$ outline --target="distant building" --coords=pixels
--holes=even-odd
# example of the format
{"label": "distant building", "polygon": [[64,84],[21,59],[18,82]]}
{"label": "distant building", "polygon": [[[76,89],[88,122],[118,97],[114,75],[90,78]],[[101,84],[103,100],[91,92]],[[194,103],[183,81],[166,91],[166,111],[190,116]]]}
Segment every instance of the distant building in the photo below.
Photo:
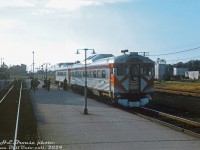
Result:
{"label": "distant building", "polygon": [[22,73],[26,73],[26,65],[25,64],[21,64],[21,71]]}
{"label": "distant building", "polygon": [[173,75],[176,76],[185,76],[185,72],[188,71],[188,68],[175,68],[174,66]]}
{"label": "distant building", "polygon": [[158,58],[156,63],[155,66],[155,79],[162,80],[164,80],[166,73],[166,61],[164,59],[160,59]]}
{"label": "distant building", "polygon": [[185,77],[188,77],[190,79],[198,79],[199,77],[199,71],[186,71],[185,73]]}

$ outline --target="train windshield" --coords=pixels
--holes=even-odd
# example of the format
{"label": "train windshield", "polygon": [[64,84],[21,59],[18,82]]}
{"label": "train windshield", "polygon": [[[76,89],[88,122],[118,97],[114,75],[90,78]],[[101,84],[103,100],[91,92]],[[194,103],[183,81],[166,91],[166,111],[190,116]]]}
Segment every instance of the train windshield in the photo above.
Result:
{"label": "train windshield", "polygon": [[154,67],[151,65],[142,65],[141,68],[141,74],[143,74],[145,76],[149,76],[153,75],[154,71]]}

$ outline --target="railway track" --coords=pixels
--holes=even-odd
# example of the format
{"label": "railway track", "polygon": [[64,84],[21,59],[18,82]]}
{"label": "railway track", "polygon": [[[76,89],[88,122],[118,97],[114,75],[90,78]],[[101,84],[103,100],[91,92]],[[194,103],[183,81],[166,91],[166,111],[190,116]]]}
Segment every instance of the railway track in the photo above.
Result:
{"label": "railway track", "polygon": [[196,97],[200,97],[200,92],[194,91],[180,90],[170,89],[166,88],[162,88],[158,87],[160,88],[157,87],[155,90],[155,91],[162,92],[170,93],[182,95],[191,96]]}
{"label": "railway track", "polygon": [[117,108],[128,112],[134,114],[152,121],[163,125],[174,129],[191,135],[196,137],[200,138],[200,122],[197,122],[187,119],[173,115],[163,112],[152,109],[145,107],[133,108],[129,108],[118,105],[113,105],[113,103],[108,102],[108,100],[103,99],[92,96],[89,97],[92,99],[94,99],[102,103],[105,103],[112,106]]}
{"label": "railway track", "polygon": [[[14,83],[13,86],[11,86],[9,90],[5,92],[5,91],[0,94],[1,95],[0,104],[0,140],[1,144],[0,145],[0,149],[21,149],[33,147],[36,145],[32,144],[20,144],[23,142],[32,142],[36,143],[36,136],[35,131],[37,134],[37,128],[36,121],[34,124],[33,117],[33,112],[31,112],[31,108],[30,101],[28,101],[29,94],[25,87],[25,83],[19,80]],[[32,126],[36,125],[36,127]]]}
{"label": "railway track", "polygon": [[158,123],[166,126],[177,130],[200,138],[200,122],[197,122],[193,121],[180,117],[169,114],[155,110],[147,108],[148,107],[139,107],[141,108],[133,109],[129,109],[128,111],[132,113],[147,119]]}

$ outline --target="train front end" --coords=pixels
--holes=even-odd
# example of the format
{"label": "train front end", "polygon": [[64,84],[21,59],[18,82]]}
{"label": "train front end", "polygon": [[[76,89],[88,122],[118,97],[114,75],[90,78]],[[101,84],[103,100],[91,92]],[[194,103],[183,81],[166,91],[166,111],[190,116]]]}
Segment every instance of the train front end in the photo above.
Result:
{"label": "train front end", "polygon": [[154,91],[154,62],[148,58],[147,57],[141,56],[136,53],[130,53],[129,55],[127,54],[120,56],[116,57],[114,63],[113,69],[113,73],[111,75],[111,81],[113,93],[114,93],[113,98],[117,103],[126,107],[137,107],[144,106],[149,103],[152,99]]}

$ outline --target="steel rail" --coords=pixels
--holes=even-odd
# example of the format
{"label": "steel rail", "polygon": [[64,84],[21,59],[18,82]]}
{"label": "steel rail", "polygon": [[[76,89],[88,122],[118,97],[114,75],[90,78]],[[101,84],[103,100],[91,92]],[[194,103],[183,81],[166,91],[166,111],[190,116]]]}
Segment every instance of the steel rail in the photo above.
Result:
{"label": "steel rail", "polygon": [[2,102],[8,94],[12,89],[14,86],[14,84],[9,90],[0,101],[1,104]]}
{"label": "steel rail", "polygon": [[143,109],[158,113],[161,117],[162,116],[172,119],[185,123],[186,123],[190,125],[197,126],[195,127],[200,127],[200,123],[198,122],[193,121],[183,118],[172,115],[158,111],[144,107],[140,107],[140,108],[144,108]]}
{"label": "steel rail", "polygon": [[21,83],[19,98],[18,108],[17,115],[16,123],[15,132],[14,141],[13,145],[14,143],[13,150],[16,150],[16,144],[18,129],[19,116],[20,110],[21,98],[22,88],[22,84],[23,80]]}
{"label": "steel rail", "polygon": [[181,132],[183,132],[190,135],[200,138],[200,134],[194,132],[183,128],[177,126],[166,122],[162,121],[158,119],[153,118],[142,114],[140,113],[133,113],[136,114],[136,115],[149,120],[160,124],[165,126],[168,127],[173,128],[171,129],[177,130]]}

